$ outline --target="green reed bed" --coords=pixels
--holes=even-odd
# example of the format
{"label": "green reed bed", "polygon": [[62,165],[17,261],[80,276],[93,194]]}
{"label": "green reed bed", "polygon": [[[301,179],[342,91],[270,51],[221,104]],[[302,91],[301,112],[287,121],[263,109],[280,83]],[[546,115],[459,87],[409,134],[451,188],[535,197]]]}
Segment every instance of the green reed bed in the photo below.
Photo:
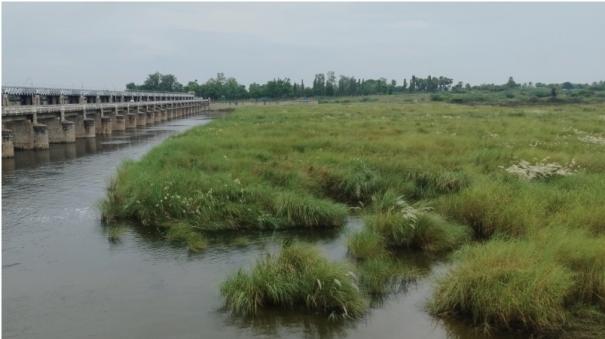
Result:
{"label": "green reed bed", "polygon": [[367,308],[367,304],[359,289],[353,272],[343,264],[330,262],[320,255],[316,249],[309,245],[295,243],[284,245],[279,254],[268,254],[258,261],[256,265],[248,272],[241,270],[226,280],[221,287],[221,293],[225,298],[227,308],[235,313],[243,315],[254,315],[262,309],[268,307],[278,307],[288,309],[302,309],[327,315],[332,318],[356,318],[361,316]]}
{"label": "green reed bed", "polygon": [[[148,226],[188,225],[187,234],[224,230],[340,227],[349,213],[360,213],[367,224],[348,241],[349,251],[368,272],[391,272],[388,263],[371,260],[396,258],[398,250],[419,251],[435,255],[454,251],[452,269],[447,278],[439,281],[430,308],[437,315],[463,317],[482,327],[559,334],[577,326],[579,310],[589,310],[595,320],[605,311],[603,302],[605,215],[605,107],[602,103],[499,106],[486,104],[469,106],[439,102],[408,102],[391,97],[370,102],[345,102],[308,106],[302,105],[239,108],[227,117],[170,138],[140,160],[123,164],[109,188],[102,208],[104,221],[130,220]],[[252,289],[252,277],[240,272],[241,289]],[[243,302],[237,309],[249,310],[267,303]],[[279,293],[271,304],[282,305]],[[389,279],[374,273],[377,282]]]}

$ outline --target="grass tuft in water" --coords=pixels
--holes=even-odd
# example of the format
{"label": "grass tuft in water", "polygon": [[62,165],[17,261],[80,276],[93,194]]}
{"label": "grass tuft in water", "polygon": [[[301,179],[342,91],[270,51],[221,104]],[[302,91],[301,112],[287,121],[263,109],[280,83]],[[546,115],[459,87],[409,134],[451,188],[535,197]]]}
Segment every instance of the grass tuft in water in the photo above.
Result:
{"label": "grass tuft in water", "polygon": [[567,321],[565,303],[573,288],[575,274],[553,260],[542,261],[540,250],[530,242],[517,240],[512,241],[494,240],[482,245],[463,248],[459,254],[461,262],[440,281],[430,306],[432,313],[441,315],[450,314],[467,316],[473,323],[489,331],[492,327],[509,330],[518,328],[537,333],[547,333],[561,330]]}
{"label": "grass tuft in water", "polygon": [[382,258],[388,256],[388,252],[386,248],[386,244],[382,236],[371,230],[365,228],[349,236],[347,246],[348,244],[348,250],[350,255],[357,259],[376,258]]}
{"label": "grass tuft in water", "polygon": [[315,248],[309,245],[300,243],[284,244],[279,254],[268,254],[258,261],[255,267],[249,272],[240,270],[224,282],[221,287],[221,293],[224,297],[228,309],[237,314],[246,315],[254,315],[262,309],[268,307],[277,307],[287,309],[301,308],[310,311],[323,313],[330,317],[345,318],[357,318],[365,312],[367,304],[357,286],[354,274],[344,265],[330,262],[321,256]]}
{"label": "grass tuft in water", "polygon": [[438,215],[430,212],[430,208],[420,205],[416,206],[408,204],[402,197],[395,198],[392,192],[388,192],[383,195],[375,198],[374,213],[366,216],[366,222],[369,232],[375,232],[383,239],[387,247],[402,249],[415,249],[435,253],[449,251],[469,240],[469,232],[465,226],[449,222]]}

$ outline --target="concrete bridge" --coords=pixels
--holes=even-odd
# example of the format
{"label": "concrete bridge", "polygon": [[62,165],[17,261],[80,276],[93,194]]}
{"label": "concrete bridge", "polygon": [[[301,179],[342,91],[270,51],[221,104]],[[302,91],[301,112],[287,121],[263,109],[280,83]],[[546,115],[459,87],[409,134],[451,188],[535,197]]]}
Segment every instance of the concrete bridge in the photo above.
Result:
{"label": "concrete bridge", "polygon": [[15,87],[2,87],[2,157],[13,157],[15,150],[33,150],[48,149],[51,143],[73,143],[78,138],[93,138],[98,135],[110,135],[115,131],[123,131],[127,129],[147,126],[163,121],[201,113],[209,109],[210,101],[187,93],[171,93],[127,91],[85,90],[49,88]]}

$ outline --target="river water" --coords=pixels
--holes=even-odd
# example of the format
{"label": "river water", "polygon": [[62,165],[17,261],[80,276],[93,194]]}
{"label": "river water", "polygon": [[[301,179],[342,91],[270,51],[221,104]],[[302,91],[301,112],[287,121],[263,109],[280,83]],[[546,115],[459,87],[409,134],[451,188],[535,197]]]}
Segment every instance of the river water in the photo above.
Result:
{"label": "river water", "polygon": [[241,267],[250,267],[261,253],[276,247],[284,238],[296,237],[315,242],[328,257],[337,260],[346,256],[345,240],[347,231],[360,227],[360,221],[352,217],[344,231],[313,235],[286,233],[266,234],[250,234],[232,239],[213,239],[210,248],[203,253],[192,255],[182,248],[172,246],[158,238],[155,232],[134,227],[125,227],[110,233],[101,225],[98,204],[103,197],[109,179],[123,160],[139,158],[151,148],[169,136],[194,126],[208,123],[211,119],[201,116],[167,122],[151,127],[65,145],[52,145],[49,151],[17,152],[14,159],[3,160],[2,189],[2,227],[3,337],[8,338],[262,338],[454,338],[482,337],[465,326],[432,318],[424,310],[434,276],[445,267],[440,264],[432,264],[429,275],[373,307],[362,320],[343,322],[330,321],[323,317],[290,312],[269,312],[252,320],[233,316],[223,310],[219,289],[220,284],[227,276]]}

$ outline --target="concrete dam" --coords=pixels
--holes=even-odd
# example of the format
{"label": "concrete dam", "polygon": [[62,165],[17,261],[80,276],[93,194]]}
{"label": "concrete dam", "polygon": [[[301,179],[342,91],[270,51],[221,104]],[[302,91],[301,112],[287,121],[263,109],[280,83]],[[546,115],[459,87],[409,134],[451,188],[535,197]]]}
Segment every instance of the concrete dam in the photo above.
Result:
{"label": "concrete dam", "polygon": [[172,119],[198,114],[209,110],[210,100],[197,97],[189,93],[95,90],[22,87],[2,87],[2,158],[13,157],[15,151],[48,149],[52,143],[73,143],[78,138],[93,138],[98,135],[110,135],[114,132],[146,126]]}

